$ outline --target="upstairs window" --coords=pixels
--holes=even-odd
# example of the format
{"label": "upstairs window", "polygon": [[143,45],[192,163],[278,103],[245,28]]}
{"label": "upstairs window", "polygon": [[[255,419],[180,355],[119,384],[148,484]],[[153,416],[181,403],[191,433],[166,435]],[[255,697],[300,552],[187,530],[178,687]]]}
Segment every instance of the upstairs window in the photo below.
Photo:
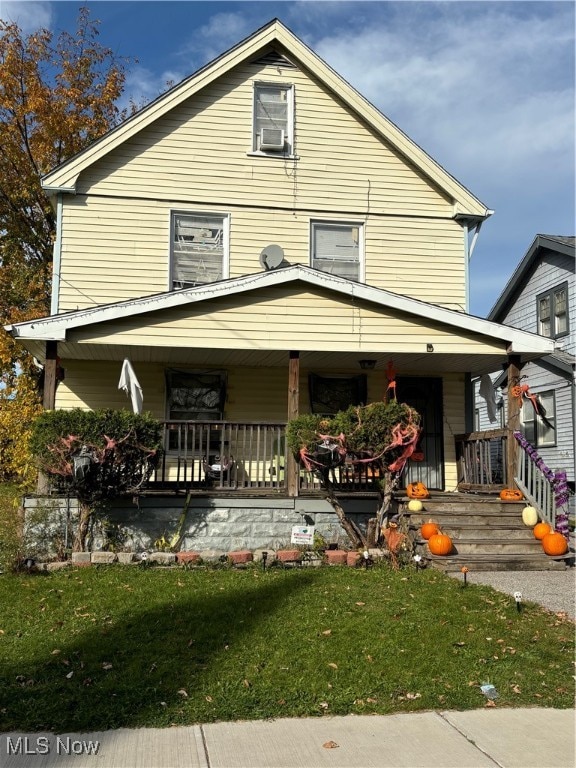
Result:
{"label": "upstairs window", "polygon": [[529,442],[536,447],[551,447],[556,445],[556,425],[555,402],[555,392],[552,390],[540,393],[537,396],[539,407],[539,413],[536,412],[531,403],[525,401],[522,407],[521,412],[522,431]]}
{"label": "upstairs window", "polygon": [[565,283],[560,286],[541,294],[537,298],[538,328],[538,334],[551,338],[556,338],[567,334],[569,330],[568,305],[568,285]]}
{"label": "upstairs window", "polygon": [[291,154],[293,141],[293,88],[289,85],[280,85],[269,83],[255,83],[254,88],[254,119],[253,150],[257,152],[272,153]]}
{"label": "upstairs window", "polygon": [[220,280],[226,277],[225,246],[227,242],[228,226],[228,217],[219,214],[185,213],[176,212],[172,217],[171,282],[172,290],[187,288]]}
{"label": "upstairs window", "polygon": [[312,222],[312,245],[311,266],[316,269],[355,281],[361,281],[360,262],[362,227],[356,224],[346,224],[326,222]]}

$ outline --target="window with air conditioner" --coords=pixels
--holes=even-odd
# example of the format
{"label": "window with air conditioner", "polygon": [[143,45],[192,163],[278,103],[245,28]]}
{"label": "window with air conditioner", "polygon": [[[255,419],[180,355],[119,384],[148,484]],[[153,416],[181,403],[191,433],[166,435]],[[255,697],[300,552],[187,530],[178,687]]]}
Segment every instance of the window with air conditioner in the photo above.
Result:
{"label": "window with air conditioner", "polygon": [[293,88],[289,85],[266,83],[254,83],[254,119],[253,148],[254,152],[270,153],[291,154],[292,150],[293,116]]}
{"label": "window with air conditioner", "polygon": [[204,213],[172,212],[171,271],[171,289],[175,290],[192,287],[196,285],[214,282],[227,277],[227,267],[226,252],[228,236],[228,217],[220,214]]}
{"label": "window with air conditioner", "polygon": [[568,284],[565,283],[537,296],[538,333],[549,338],[557,338],[568,334],[569,330],[568,301]]}
{"label": "window with air conditioner", "polygon": [[555,392],[552,390],[543,392],[537,394],[538,411],[535,410],[531,402],[525,400],[522,406],[520,414],[521,418],[522,430],[527,440],[536,447],[552,447],[556,445],[556,425],[555,402]]}
{"label": "window with air conditioner", "polygon": [[355,281],[360,281],[362,277],[361,270],[361,262],[363,227],[357,224],[329,222],[312,222],[311,239],[311,266],[316,269]]}

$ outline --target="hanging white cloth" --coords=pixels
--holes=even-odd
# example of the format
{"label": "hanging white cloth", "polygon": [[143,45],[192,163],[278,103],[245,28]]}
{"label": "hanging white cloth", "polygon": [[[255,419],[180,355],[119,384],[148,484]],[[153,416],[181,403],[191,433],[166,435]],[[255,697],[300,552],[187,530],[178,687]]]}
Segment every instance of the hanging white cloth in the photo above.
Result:
{"label": "hanging white cloth", "polygon": [[484,374],[481,378],[480,382],[479,393],[486,403],[488,416],[491,423],[497,422],[497,412],[496,397],[493,383],[489,374]]}
{"label": "hanging white cloth", "polygon": [[127,395],[131,398],[133,412],[139,414],[142,412],[143,398],[142,390],[132,366],[128,359],[124,359],[118,388],[124,390]]}

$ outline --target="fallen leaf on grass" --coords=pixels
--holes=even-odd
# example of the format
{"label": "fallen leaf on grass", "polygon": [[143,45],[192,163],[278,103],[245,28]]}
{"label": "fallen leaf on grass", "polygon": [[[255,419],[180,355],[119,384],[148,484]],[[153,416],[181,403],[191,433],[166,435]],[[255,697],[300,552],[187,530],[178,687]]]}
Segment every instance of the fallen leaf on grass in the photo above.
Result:
{"label": "fallen leaf on grass", "polygon": [[245,679],[244,679],[243,683],[244,687],[249,688],[251,687],[251,684],[249,680]]}
{"label": "fallen leaf on grass", "polygon": [[53,655],[57,655],[61,653],[61,650],[59,649],[55,649],[50,653]]}
{"label": "fallen leaf on grass", "polygon": [[72,670],[71,672],[69,672],[66,676],[67,679],[71,679],[74,673]]}
{"label": "fallen leaf on grass", "polygon": [[184,689],[179,689],[177,692],[177,693],[185,698],[188,698],[188,695],[186,690]]}
{"label": "fallen leaf on grass", "polygon": [[328,702],[324,701],[322,702],[320,702],[319,707],[322,709],[328,709],[329,705]]}
{"label": "fallen leaf on grass", "polygon": [[488,700],[485,705],[485,707],[495,708],[496,707],[496,703],[492,700]]}
{"label": "fallen leaf on grass", "polygon": [[331,749],[338,748],[339,746],[336,742],[332,741],[327,741],[321,746],[326,749]]}
{"label": "fallen leaf on grass", "polygon": [[354,603],[358,606],[364,606],[365,604],[365,602],[362,602],[361,601]]}
{"label": "fallen leaf on grass", "polygon": [[512,690],[515,694],[519,694],[522,692],[518,684],[512,686]]}
{"label": "fallen leaf on grass", "polygon": [[329,636],[327,635],[331,635],[332,631],[331,629],[327,629],[329,630],[324,630],[322,633],[322,635]]}
{"label": "fallen leaf on grass", "polygon": [[109,670],[113,668],[113,666],[112,664],[108,662],[104,662],[101,667],[105,670]]}
{"label": "fallen leaf on grass", "polygon": [[332,668],[333,669],[338,669],[338,665],[335,663],[328,663],[328,666]]}
{"label": "fallen leaf on grass", "polygon": [[205,700],[210,703],[213,702],[213,698],[211,696],[207,696],[206,695]]}

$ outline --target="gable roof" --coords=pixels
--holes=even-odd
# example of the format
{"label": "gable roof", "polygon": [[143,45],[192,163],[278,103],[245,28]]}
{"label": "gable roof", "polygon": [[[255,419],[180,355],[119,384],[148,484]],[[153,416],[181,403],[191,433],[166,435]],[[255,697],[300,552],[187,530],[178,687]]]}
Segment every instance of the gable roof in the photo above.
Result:
{"label": "gable roof", "polygon": [[43,179],[43,188],[50,193],[63,192],[74,193],[79,174],[112,150],[241,63],[274,51],[306,69],[350,108],[378,134],[405,157],[455,201],[454,214],[481,220],[489,216],[492,212],[329,66],[276,18],[149,104],[81,152],[47,174]]}
{"label": "gable roof", "polygon": [[561,236],[537,234],[525,255],[514,271],[499,297],[487,316],[489,320],[497,321],[505,311],[509,302],[514,295],[517,289],[521,287],[533,265],[539,256],[541,249],[551,250],[574,258],[575,252],[576,236]]}
{"label": "gable roof", "polygon": [[47,340],[66,341],[68,331],[98,323],[130,317],[149,312],[196,304],[224,296],[248,293],[257,289],[272,286],[284,286],[288,283],[300,281],[315,288],[328,289],[343,296],[367,301],[396,312],[407,313],[432,323],[442,323],[458,332],[475,333],[506,344],[508,353],[540,356],[554,352],[554,341],[541,336],[411,298],[382,289],[361,284],[302,265],[295,265],[171,292],[157,294],[122,302],[94,307],[20,323],[4,327],[15,338],[34,340]]}

